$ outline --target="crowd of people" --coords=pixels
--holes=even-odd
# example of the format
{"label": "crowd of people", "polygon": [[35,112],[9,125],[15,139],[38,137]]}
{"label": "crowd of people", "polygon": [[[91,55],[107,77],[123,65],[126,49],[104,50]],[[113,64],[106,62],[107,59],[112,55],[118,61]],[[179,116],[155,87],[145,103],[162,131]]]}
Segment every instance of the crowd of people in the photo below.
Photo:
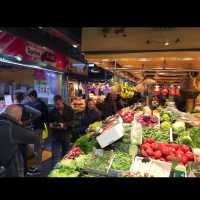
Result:
{"label": "crowd of people", "polygon": [[[72,142],[72,138],[76,138],[85,133],[85,131],[89,125],[94,122],[103,120],[107,117],[114,114],[119,110],[128,105],[124,103],[120,96],[115,94],[108,94],[104,102],[96,102],[91,99],[86,100],[86,108],[82,113],[78,113],[81,117],[79,123],[79,132],[75,133],[73,130],[73,122],[75,114],[70,106],[65,104],[61,96],[57,94],[54,98],[54,108],[49,110],[48,106],[37,96],[37,91],[33,90],[25,97],[23,93],[19,92],[15,94],[15,104],[8,106],[0,116],[0,176],[17,177],[21,177],[37,173],[40,173],[40,169],[42,161],[42,153],[44,141],[42,135],[44,129],[47,125],[49,132],[48,137],[51,145],[52,157],[52,167],[65,155],[66,155]],[[29,151],[33,151],[36,159],[35,165],[28,167]],[[130,103],[137,101],[141,98],[136,96]]]}

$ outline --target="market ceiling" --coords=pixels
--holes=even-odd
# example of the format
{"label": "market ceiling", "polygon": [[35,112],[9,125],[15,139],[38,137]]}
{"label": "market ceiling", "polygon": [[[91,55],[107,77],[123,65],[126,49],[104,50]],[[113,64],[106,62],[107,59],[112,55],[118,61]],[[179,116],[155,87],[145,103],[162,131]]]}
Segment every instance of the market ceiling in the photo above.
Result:
{"label": "market ceiling", "polygon": [[84,62],[84,56],[81,52],[79,46],[80,48],[81,36],[80,38],[81,32],[81,28],[77,28],[53,27],[0,27],[0,29],[14,34],[24,38],[37,44],[50,48],[50,49],[60,51],[60,52],[68,55],[75,59],[80,60],[78,61]]}
{"label": "market ceiling", "polygon": [[[164,78],[159,74],[165,70],[166,70],[165,76],[166,80],[175,81],[180,81],[185,77],[177,75],[175,78],[172,74],[189,71],[190,70],[200,70],[200,28],[161,28],[157,27],[155,28],[147,27],[149,28],[111,27],[97,28],[83,28],[82,33],[82,49],[85,53],[88,60],[95,63],[99,66],[108,69],[113,70],[115,69],[118,74],[125,75],[126,78],[131,78],[131,73],[133,79],[140,79],[144,77],[144,73],[153,75],[162,80]],[[170,70],[174,72],[169,73]],[[129,71],[129,77],[127,74]]]}

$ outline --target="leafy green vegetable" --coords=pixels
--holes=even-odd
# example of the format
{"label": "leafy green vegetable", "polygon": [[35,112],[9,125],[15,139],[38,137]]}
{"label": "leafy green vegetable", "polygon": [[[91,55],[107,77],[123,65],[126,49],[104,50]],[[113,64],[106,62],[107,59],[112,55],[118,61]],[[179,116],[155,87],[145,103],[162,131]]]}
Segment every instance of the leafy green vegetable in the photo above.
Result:
{"label": "leafy green vegetable", "polygon": [[168,142],[169,140],[169,136],[168,132],[160,130],[161,129],[151,128],[147,129],[149,128],[145,129],[143,129],[143,138],[154,138],[156,141],[161,142]]}
{"label": "leafy green vegetable", "polygon": [[111,169],[116,170],[122,170],[126,171],[129,170],[132,162],[132,156],[129,155],[129,154],[121,152],[116,152],[115,155],[115,157],[112,164]]}
{"label": "leafy green vegetable", "polygon": [[184,144],[192,147],[193,146],[193,142],[190,136],[188,135],[186,136],[182,136],[178,137],[177,142],[179,144]]}
{"label": "leafy green vegetable", "polygon": [[186,126],[184,121],[178,120],[180,121],[176,121],[172,126],[173,131],[177,133],[180,133],[186,130]]}
{"label": "leafy green vegetable", "polygon": [[171,123],[167,121],[163,121],[165,122],[162,122],[160,128],[161,126],[161,129],[165,130],[169,130],[170,127],[171,129]]}
{"label": "leafy green vegetable", "polygon": [[200,148],[200,128],[198,127],[193,127],[190,132],[190,136],[192,140],[193,144],[193,147],[196,148]]}
{"label": "leafy green vegetable", "polygon": [[162,121],[166,121],[170,122],[171,120],[170,115],[168,113],[164,113],[161,117],[161,121],[164,122]]}
{"label": "leafy green vegetable", "polygon": [[84,153],[88,153],[92,151],[93,149],[93,147],[98,147],[98,144],[96,140],[91,138],[90,135],[87,134],[83,136],[76,140],[75,145],[79,147],[80,147],[80,148]]}
{"label": "leafy green vegetable", "polygon": [[98,155],[98,156],[96,155],[95,157],[91,157],[91,159],[89,159],[86,163],[85,168],[89,168],[98,170],[105,171],[107,170],[110,164],[112,157],[112,153],[108,151],[105,151],[103,155],[103,156]]}

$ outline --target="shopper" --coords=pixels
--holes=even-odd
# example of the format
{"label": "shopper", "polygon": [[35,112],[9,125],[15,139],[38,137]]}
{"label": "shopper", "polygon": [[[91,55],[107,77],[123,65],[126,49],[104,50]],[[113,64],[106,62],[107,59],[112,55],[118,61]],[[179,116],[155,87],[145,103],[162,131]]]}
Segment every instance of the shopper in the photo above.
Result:
{"label": "shopper", "polygon": [[[51,112],[49,115],[49,127],[51,128],[52,136],[52,142],[53,164],[54,164],[59,161],[60,158],[66,154],[69,149],[70,141],[71,140],[72,126],[74,115],[72,108],[64,103],[61,96],[57,94],[54,98],[55,107]],[[60,146],[62,150],[60,153]]]}
{"label": "shopper", "polygon": [[4,171],[4,176],[9,177],[23,177],[24,175],[23,164],[24,166],[23,158],[19,149],[19,144],[33,144],[38,143],[39,139],[34,132],[22,126],[21,118],[22,116],[22,109],[20,106],[16,105],[11,105],[6,108],[6,109],[3,114],[0,115],[0,166],[6,169]]}
{"label": "shopper", "polygon": [[117,105],[117,101],[116,103],[117,97],[117,95],[115,94],[111,94],[109,93],[106,98],[103,104],[102,108],[101,112],[102,110],[102,118],[104,119],[108,117],[109,116],[116,114],[118,110]]}
{"label": "shopper", "polygon": [[46,104],[39,98],[38,97],[37,92],[34,90],[33,90],[28,94],[29,100],[28,105],[40,111],[41,113],[41,117],[38,118],[33,121],[34,129],[43,129],[44,127],[44,122],[45,124],[48,120],[48,108]]}
{"label": "shopper", "polygon": [[[44,123],[47,123],[48,121],[48,108],[46,104],[39,98],[38,97],[37,92],[34,90],[33,90],[29,92],[28,96],[29,100],[28,105],[35,109],[39,110],[41,112],[41,116],[33,120],[33,129],[36,130],[43,130],[44,128]],[[30,170],[29,171],[29,175],[34,175],[35,173],[39,173],[39,168],[42,161],[42,131],[39,131],[39,133],[41,133],[39,137],[40,137],[40,142],[39,144],[34,146],[34,150],[37,154],[37,164]]]}
{"label": "shopper", "polygon": [[88,99],[90,100],[87,100],[86,104],[86,108],[83,114],[83,117],[81,126],[83,131],[85,131],[86,128],[88,128],[88,126],[94,122],[99,121],[103,120],[102,119],[102,115],[101,113],[96,106],[94,101],[92,99]]}
{"label": "shopper", "polygon": [[[20,92],[16,92],[18,93],[15,93],[15,100],[16,104],[20,106],[22,109],[22,118],[21,120],[24,126],[30,126],[32,121],[36,119],[41,116],[41,112],[40,111],[33,108],[27,105],[25,105],[23,104],[24,100],[24,93]],[[23,157],[24,163],[24,169],[25,175],[28,171],[28,145],[24,144],[20,144],[19,147],[19,148],[21,151]]]}
{"label": "shopper", "polygon": [[20,92],[16,92],[18,93],[15,93],[15,100],[16,104],[20,106],[21,108],[22,106],[22,121],[24,125],[30,125],[31,121],[33,121],[39,117],[41,117],[41,112],[38,110],[28,105],[25,105],[24,102],[25,98],[24,97],[24,93]]}

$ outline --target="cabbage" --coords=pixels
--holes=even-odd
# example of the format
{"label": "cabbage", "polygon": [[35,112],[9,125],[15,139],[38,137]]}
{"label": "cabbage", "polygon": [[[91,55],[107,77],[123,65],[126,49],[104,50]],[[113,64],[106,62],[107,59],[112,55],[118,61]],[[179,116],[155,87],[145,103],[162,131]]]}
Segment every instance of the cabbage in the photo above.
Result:
{"label": "cabbage", "polygon": [[58,164],[64,168],[68,168],[74,170],[76,169],[76,162],[74,160],[70,159],[64,159]]}
{"label": "cabbage", "polygon": [[186,130],[185,122],[180,120],[178,121],[176,121],[172,126],[174,132],[179,133],[180,133]]}
{"label": "cabbage", "polygon": [[192,142],[193,143],[191,138],[188,134],[188,136],[181,136],[178,140],[179,145],[180,144],[184,144],[190,146],[192,146]]}
{"label": "cabbage", "polygon": [[167,121],[163,121],[165,122],[162,122],[160,127],[162,128],[160,129],[167,130],[170,128],[171,128],[171,123]]}
{"label": "cabbage", "polygon": [[170,117],[167,113],[164,113],[161,117],[161,121],[166,121],[170,122],[171,118]]}

